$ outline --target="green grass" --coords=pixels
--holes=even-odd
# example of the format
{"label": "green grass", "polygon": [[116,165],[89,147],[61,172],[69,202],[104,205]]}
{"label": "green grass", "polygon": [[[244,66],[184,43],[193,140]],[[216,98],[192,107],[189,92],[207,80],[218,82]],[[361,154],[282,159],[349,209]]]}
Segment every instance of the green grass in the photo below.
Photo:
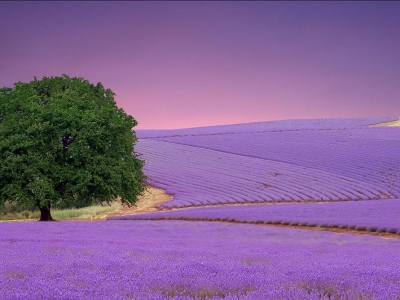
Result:
{"label": "green grass", "polygon": [[[103,206],[99,205],[95,205],[87,207],[76,209],[78,208],[66,209],[52,209],[51,212],[52,217],[56,220],[69,219],[91,219],[99,215],[110,212],[118,210],[122,207],[120,203],[112,202],[111,206],[107,205],[107,204]],[[0,220],[6,221],[11,220],[36,219],[40,219],[40,212],[38,211],[30,212],[32,211],[24,210],[26,211],[12,213],[0,214]]]}
{"label": "green grass", "polygon": [[87,207],[76,209],[77,208],[59,210],[55,209],[51,211],[51,214],[54,219],[63,219],[82,218],[86,219],[87,218],[93,218],[101,214],[111,212],[119,209],[123,206],[115,202],[114,202],[110,205],[112,206],[107,205],[107,204],[103,206],[99,205],[95,205]]}
{"label": "green grass", "polygon": [[0,214],[0,221],[11,221],[15,220],[32,219],[39,219],[40,217],[40,212],[38,211],[31,212],[31,211],[26,210],[21,212],[16,212],[4,213]]}

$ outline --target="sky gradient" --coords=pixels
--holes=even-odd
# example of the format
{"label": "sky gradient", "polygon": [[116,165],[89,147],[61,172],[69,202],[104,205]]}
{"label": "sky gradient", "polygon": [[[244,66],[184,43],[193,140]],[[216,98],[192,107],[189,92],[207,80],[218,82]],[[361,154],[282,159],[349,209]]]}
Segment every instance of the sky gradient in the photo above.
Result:
{"label": "sky gradient", "polygon": [[287,119],[353,117],[400,116],[400,2],[237,2],[122,2],[44,2],[0,2],[0,87],[12,87],[16,81],[29,82],[35,77],[58,76],[64,73],[71,77],[82,77],[94,84],[99,82],[116,93],[115,101],[140,124],[134,129],[169,129]]}

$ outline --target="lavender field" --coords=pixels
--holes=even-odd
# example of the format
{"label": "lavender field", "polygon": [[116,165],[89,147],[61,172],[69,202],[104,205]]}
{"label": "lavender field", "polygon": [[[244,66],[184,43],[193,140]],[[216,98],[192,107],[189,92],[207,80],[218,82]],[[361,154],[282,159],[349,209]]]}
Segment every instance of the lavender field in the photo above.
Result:
{"label": "lavender field", "polygon": [[0,223],[0,299],[9,300],[30,299],[238,299],[399,299],[400,291],[400,240],[357,235],[238,224],[173,221],[105,221],[101,222]]}
{"label": "lavender field", "polygon": [[[0,299],[10,300],[19,299],[172,299],[181,300],[198,299],[253,300],[276,299],[387,299],[400,300],[400,240],[396,234],[400,234],[400,127],[375,127],[369,125],[391,121],[398,118],[351,119],[293,120],[175,130],[143,130],[137,132],[138,140],[136,150],[146,162],[145,169],[149,184],[165,189],[174,198],[158,206],[159,212],[112,217],[108,221],[86,222],[38,222],[0,223]],[[256,226],[250,223],[352,229],[367,232],[387,232],[387,237],[265,226]],[[200,222],[200,220],[223,221],[229,222]]]}
{"label": "lavender field", "polygon": [[284,225],[317,227],[351,229],[362,231],[391,233],[400,235],[400,199],[392,199],[390,200],[376,200],[357,202],[358,201],[317,203],[301,204],[293,204],[271,205],[263,204],[249,205],[221,206],[185,209],[144,214],[123,216],[110,218],[116,220],[194,220],[223,221],[262,224],[280,224]]}
{"label": "lavender field", "polygon": [[400,134],[399,127],[373,127],[368,125],[393,120],[398,118],[366,118],[358,119],[294,120],[175,130],[137,131],[139,139],[137,149],[146,161],[145,170],[149,177],[149,183],[165,189],[169,193],[174,195],[174,199],[159,206],[163,208],[177,208],[215,204],[283,202],[341,201],[391,199],[400,198]]}

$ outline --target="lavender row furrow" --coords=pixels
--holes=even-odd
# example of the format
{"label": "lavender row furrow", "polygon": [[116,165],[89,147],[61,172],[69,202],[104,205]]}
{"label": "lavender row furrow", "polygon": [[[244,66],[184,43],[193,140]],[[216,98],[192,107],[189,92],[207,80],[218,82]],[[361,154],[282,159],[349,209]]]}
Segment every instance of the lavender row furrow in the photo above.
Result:
{"label": "lavender row furrow", "polygon": [[[200,205],[211,202],[214,204],[256,202],[263,201],[298,201],[372,199],[378,199],[383,191],[389,194],[384,188],[334,174],[321,170],[279,162],[231,154],[189,146],[160,141],[148,140],[139,140],[137,147],[146,161],[145,170],[152,184],[162,187],[168,185],[167,192],[175,195],[174,199],[161,206],[165,208],[172,207],[181,207],[184,202],[183,195],[187,200],[188,204],[182,206]],[[174,205],[179,202],[179,206]]]}
{"label": "lavender row furrow", "polygon": [[[196,169],[204,169],[203,167],[205,163],[209,162],[213,159],[211,155],[215,153],[208,153],[203,151],[203,153],[201,153],[201,157],[203,162],[201,165],[197,166],[196,165]],[[180,153],[176,153],[175,157],[170,157],[169,156],[170,160],[166,160],[166,158],[164,158],[164,163],[169,164],[167,163],[172,164],[174,163],[174,159],[177,160],[181,159],[182,162],[182,160],[180,156]],[[155,144],[157,145],[153,149],[150,147],[145,148],[144,150],[146,150],[146,155],[150,155],[151,151],[152,150],[156,149],[155,151],[157,151],[162,154],[163,149],[157,146],[159,146],[159,144]],[[191,164],[194,162],[192,161],[196,159],[196,153],[190,150],[193,150],[193,148],[182,148],[186,150],[187,151],[186,152],[191,154],[191,157],[190,162],[186,162]],[[246,166],[246,160],[242,160],[242,166]],[[210,172],[213,168],[213,164],[211,164],[208,169]],[[230,167],[231,167],[231,163],[224,161],[224,163]],[[302,176],[307,176],[307,174],[301,174],[298,170],[297,172]],[[162,159],[156,163],[160,164],[159,165],[163,163]],[[157,158],[153,157],[152,156],[151,161],[153,161]],[[223,164],[219,169],[219,170],[223,170]],[[246,173],[252,174],[253,173],[252,169],[251,171]],[[254,168],[254,162],[252,162],[252,166],[250,167]],[[278,167],[282,168],[282,164],[281,163]],[[345,182],[343,182],[342,186],[346,184],[346,180]],[[176,150],[179,150],[179,147],[176,147]],[[231,171],[229,167],[229,169],[227,172]],[[245,168],[244,170],[241,170],[246,172]],[[163,167],[168,167],[164,165]],[[289,167],[293,168],[293,166]]]}
{"label": "lavender row furrow", "polygon": [[[278,136],[281,138],[286,136],[288,134],[284,132],[279,134],[279,135],[270,137],[269,135],[253,136],[243,135],[240,139],[237,137],[220,139],[217,137],[213,137],[212,140],[214,148],[222,146],[219,143],[224,143],[229,145],[235,143],[242,147],[236,149],[233,147],[229,147],[233,152],[237,152],[240,150],[247,150],[242,146],[246,147],[251,146],[251,150],[255,151],[259,149],[261,153],[256,153],[258,157],[263,153],[269,154],[269,152],[278,150],[286,156],[291,153],[295,155],[298,150],[307,151],[315,159],[319,159],[320,156],[324,159],[333,155],[336,159],[339,154],[341,159],[351,156],[353,163],[364,157],[360,151],[353,153],[354,151],[348,152],[353,149],[350,147],[340,147],[342,148],[340,152],[336,149],[330,153],[329,151],[319,152],[325,148],[325,144],[322,145],[315,142],[313,143],[305,143],[305,145],[299,145],[296,143],[296,147],[287,147],[293,144],[293,137],[291,136],[287,137],[288,140],[282,141],[280,142],[276,140]],[[211,141],[208,141],[209,137],[194,137],[187,139],[189,143],[185,143],[185,140],[181,141],[185,144],[190,144],[192,142],[196,143],[196,146],[202,147]],[[180,139],[172,138],[167,141],[177,143]],[[370,153],[370,155],[376,155],[376,151],[382,151],[379,149],[370,149],[375,153]],[[268,147],[265,147],[261,142],[268,142]],[[391,145],[392,152],[396,145]],[[381,162],[378,162],[371,161],[370,163],[376,164]],[[246,151],[238,154],[246,155]],[[309,137],[299,136],[304,139]],[[374,148],[370,144],[368,148]],[[312,151],[314,147],[318,151]],[[381,149],[385,148],[380,145]],[[355,144],[353,140],[351,144]],[[267,141],[264,139],[270,139]],[[240,144],[244,142],[244,145]],[[217,150],[222,150],[218,148]],[[364,146],[368,147],[368,145]]]}
{"label": "lavender row furrow", "polygon": [[233,134],[247,132],[258,132],[271,131],[290,130],[294,131],[305,130],[335,130],[337,131],[343,129],[364,127],[369,125],[397,120],[399,117],[391,117],[362,118],[324,119],[312,119],[286,120],[240,124],[215,126],[192,128],[168,130],[137,130],[136,133],[139,138],[151,138],[176,136],[193,135],[212,135]]}
{"label": "lavender row furrow", "polygon": [[292,204],[268,204],[250,205],[210,207],[185,209],[174,211],[168,211],[145,214],[116,217],[116,219],[130,220],[153,219],[181,219],[222,220],[227,220],[241,222],[248,222],[272,224],[287,224],[309,226],[336,227],[370,231],[387,232],[400,234],[400,219],[399,215],[400,207],[400,199],[390,199],[387,200],[353,201],[347,202]]}
{"label": "lavender row furrow", "polygon": [[[337,155],[337,151],[331,154],[323,149],[319,149],[319,153],[310,153],[312,148],[318,147],[318,143],[315,145],[309,145],[305,147],[303,152],[301,152],[302,156],[299,160],[307,158],[314,160],[318,167],[320,165],[324,166],[324,161],[329,166],[330,160],[334,159],[338,160],[335,168],[343,174],[349,171],[348,165],[351,165],[346,157],[351,157],[355,164],[357,161],[358,157],[366,157],[362,153],[351,151],[353,149],[346,149],[345,153],[338,157]],[[263,146],[261,150],[261,154],[255,155],[261,157],[263,152],[266,156],[271,151],[277,154],[281,157],[286,157],[285,149],[290,149],[289,153],[296,155],[299,151],[299,147],[294,147],[286,142],[273,149],[269,149],[274,142],[273,138],[271,141],[268,141],[268,148]],[[378,167],[385,164],[385,159],[381,157],[374,158],[368,162],[367,168],[379,169]],[[244,146],[252,148],[257,148],[257,141],[261,139],[258,138],[247,140],[243,137],[237,141],[235,140],[230,141],[233,143],[247,142]],[[387,163],[391,166],[396,165],[396,157],[394,157],[396,147],[392,146],[392,155],[386,155],[393,160]],[[221,142],[229,144],[229,140],[223,139],[212,140],[215,149]],[[198,136],[197,138],[192,138],[197,142],[197,146],[205,146]],[[243,151],[236,151],[242,155],[248,154],[245,149],[240,149]],[[355,172],[350,167],[350,174]],[[344,171],[339,167],[345,167]],[[176,140],[171,138],[170,142]]]}
{"label": "lavender row furrow", "polygon": [[[149,149],[145,149],[148,151],[149,151]],[[208,159],[210,159],[209,156]],[[157,150],[158,150],[158,149],[157,148]],[[161,152],[161,151],[160,150],[160,152]],[[192,157],[192,159],[193,159],[193,158]],[[244,162],[243,163],[244,165]],[[303,174],[302,173],[302,175],[303,175]],[[346,182],[345,181],[345,183],[346,183]]]}
{"label": "lavender row furrow", "polygon": [[[337,130],[325,130],[321,132],[314,132],[304,131],[294,132],[282,130],[281,132],[247,133],[220,136],[216,135],[202,136],[194,135],[190,136],[161,138],[155,140],[185,145],[189,145],[206,149],[213,149],[224,153],[228,153],[292,164],[327,172],[353,179],[365,184],[364,188],[368,185],[374,188],[368,189],[368,193],[356,192],[357,197],[370,197],[387,198],[400,196],[400,157],[397,150],[400,146],[400,140],[392,138],[399,135],[399,128],[388,128],[372,127],[370,128],[353,128]],[[388,133],[388,139],[384,138],[385,133]],[[193,129],[194,134],[197,129]]]}

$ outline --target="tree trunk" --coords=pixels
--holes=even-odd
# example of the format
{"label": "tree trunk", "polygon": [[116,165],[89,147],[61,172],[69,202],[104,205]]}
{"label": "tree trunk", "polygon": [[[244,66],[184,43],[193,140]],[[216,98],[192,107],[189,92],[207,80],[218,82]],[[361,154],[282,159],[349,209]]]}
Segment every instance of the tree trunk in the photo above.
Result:
{"label": "tree trunk", "polygon": [[47,207],[45,206],[41,206],[38,204],[41,214],[40,220],[38,221],[53,221],[55,220],[51,217],[50,210],[51,206],[49,203]]}

